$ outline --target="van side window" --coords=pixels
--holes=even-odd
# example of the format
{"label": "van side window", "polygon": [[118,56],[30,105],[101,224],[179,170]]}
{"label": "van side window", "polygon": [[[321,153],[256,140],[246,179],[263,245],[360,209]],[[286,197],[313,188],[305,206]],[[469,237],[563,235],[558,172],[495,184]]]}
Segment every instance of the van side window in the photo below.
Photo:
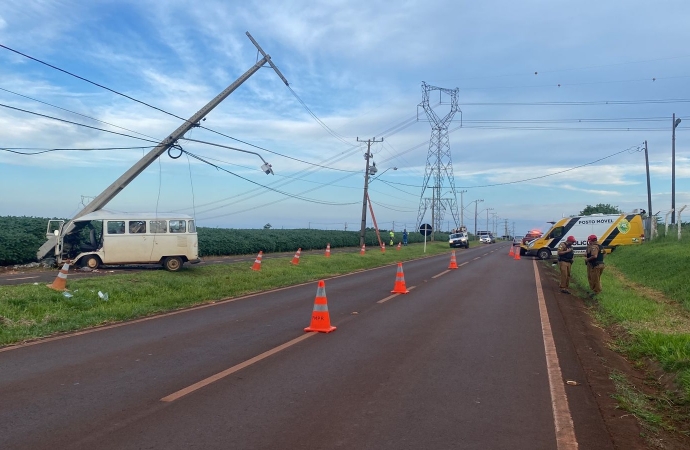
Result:
{"label": "van side window", "polygon": [[110,234],[124,234],[125,232],[125,222],[123,221],[108,221],[107,224],[107,233]]}
{"label": "van side window", "polygon": [[144,221],[129,221],[129,233],[132,234],[138,234],[145,233],[146,231],[146,222]]}
{"label": "van side window", "polygon": [[195,224],[194,220],[189,220],[188,223],[188,231],[191,233],[195,233],[196,231]]}
{"label": "van side window", "polygon": [[550,236],[553,238],[561,238],[563,234],[563,227],[557,227],[551,232]]}
{"label": "van side window", "polygon": [[169,227],[170,233],[185,233],[186,231],[186,221],[184,220],[170,220],[169,223]]}
{"label": "van side window", "polygon": [[153,220],[149,222],[150,230],[151,233],[166,233],[167,231],[167,224],[165,220]]}

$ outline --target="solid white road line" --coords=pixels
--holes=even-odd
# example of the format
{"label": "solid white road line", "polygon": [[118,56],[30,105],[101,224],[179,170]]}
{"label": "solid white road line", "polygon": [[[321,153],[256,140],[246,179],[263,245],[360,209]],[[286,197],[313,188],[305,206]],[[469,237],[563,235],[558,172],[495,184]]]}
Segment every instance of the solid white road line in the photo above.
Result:
{"label": "solid white road line", "polygon": [[552,404],[557,444],[557,450],[574,450],[578,448],[578,444],[575,435],[573,422],[569,409],[568,402],[564,387],[563,378],[558,359],[555,343],[553,337],[538,270],[536,260],[533,260],[533,264],[542,330]]}

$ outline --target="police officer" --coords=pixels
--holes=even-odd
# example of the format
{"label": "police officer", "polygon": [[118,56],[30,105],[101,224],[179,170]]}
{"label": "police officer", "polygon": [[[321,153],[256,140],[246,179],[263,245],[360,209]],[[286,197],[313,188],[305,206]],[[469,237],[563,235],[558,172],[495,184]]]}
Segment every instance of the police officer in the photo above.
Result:
{"label": "police officer", "polygon": [[575,236],[568,236],[565,241],[560,244],[557,251],[560,273],[560,289],[562,293],[571,294],[568,290],[572,264],[574,257],[574,252],[573,245],[576,241]]}
{"label": "police officer", "polygon": [[588,277],[590,289],[594,292],[589,296],[593,298],[601,292],[602,290],[600,278],[605,266],[604,263],[604,256],[603,247],[598,243],[596,235],[589,235],[588,240],[585,263],[586,261],[587,267]]}
{"label": "police officer", "polygon": [[390,246],[393,246],[394,244],[394,232],[392,231],[391,230],[389,234],[390,236]]}
{"label": "police officer", "polygon": [[403,245],[406,246],[408,245],[408,234],[406,230],[407,229],[404,229],[402,237],[403,237]]}

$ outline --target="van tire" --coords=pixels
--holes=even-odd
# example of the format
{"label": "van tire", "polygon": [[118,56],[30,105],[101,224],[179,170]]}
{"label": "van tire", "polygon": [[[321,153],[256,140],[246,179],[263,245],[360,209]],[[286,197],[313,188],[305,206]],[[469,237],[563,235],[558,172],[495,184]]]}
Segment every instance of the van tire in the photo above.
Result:
{"label": "van tire", "polygon": [[82,267],[84,267],[88,268],[92,270],[96,270],[101,265],[101,261],[99,257],[95,255],[88,255],[84,257],[83,257],[80,262]]}
{"label": "van tire", "polygon": [[182,269],[183,263],[182,258],[176,256],[172,257],[167,257],[164,259],[162,264],[165,269],[171,272],[176,272]]}
{"label": "van tire", "polygon": [[551,251],[549,248],[541,248],[537,253],[537,257],[542,260],[548,260],[552,256]]}

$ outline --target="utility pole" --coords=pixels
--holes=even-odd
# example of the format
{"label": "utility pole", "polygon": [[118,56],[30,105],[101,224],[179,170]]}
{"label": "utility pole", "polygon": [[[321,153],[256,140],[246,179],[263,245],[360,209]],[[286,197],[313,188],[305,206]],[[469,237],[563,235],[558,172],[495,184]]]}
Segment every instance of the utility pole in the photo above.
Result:
{"label": "utility pole", "polygon": [[367,151],[364,155],[366,162],[365,176],[363,200],[361,224],[360,235],[360,241],[359,246],[361,247],[365,242],[366,220],[366,212],[368,193],[369,176],[375,174],[377,170],[374,163],[370,169],[370,160],[373,156],[370,151],[371,144],[377,142],[383,142],[383,138],[377,141],[376,138],[369,139],[365,141],[360,141],[357,136],[357,142],[366,142],[367,144]]}
{"label": "utility pole", "polygon": [[675,224],[675,162],[675,131],[681,120],[680,118],[676,119],[675,114],[673,112],[672,125],[672,195],[672,201],[671,208],[674,212],[671,217],[671,224]]}
{"label": "utility pole", "polygon": [[492,208],[487,208],[486,210],[487,214],[486,221],[486,231],[489,232],[489,211],[494,209]]}
{"label": "utility pole", "polygon": [[[201,121],[205,119],[207,115],[251,76],[267,64],[272,68],[285,84],[289,86],[288,82],[270,58],[248,32],[245,33],[263,57],[242,75],[171,133],[95,198],[69,221],[64,224],[61,232],[63,236],[73,230],[75,220],[89,213],[101,210],[133,180],[155,161],[159,157],[176,144],[192,128],[200,126]],[[37,253],[37,260],[44,258],[57,244],[57,237],[51,237],[47,242],[43,244]],[[266,163],[267,169],[271,166]],[[272,172],[265,170],[267,174]]]}
{"label": "utility pole", "polygon": [[463,227],[464,225],[464,195],[462,195],[468,191],[466,190],[462,190],[460,191],[461,199],[460,218],[460,226]]}
{"label": "utility pole", "polygon": [[477,214],[478,216],[477,209],[477,203],[479,202],[483,202],[483,199],[479,199],[481,200],[476,200],[474,201],[475,205],[474,224],[474,228],[475,240],[477,237]]}
{"label": "utility pole", "polygon": [[650,181],[649,165],[648,156],[648,151],[647,140],[644,141],[645,147],[645,152],[646,174],[647,187],[648,207],[648,224],[647,235],[650,240],[653,238],[652,233],[652,219],[656,220],[652,216],[653,212],[652,211],[651,188]]}

